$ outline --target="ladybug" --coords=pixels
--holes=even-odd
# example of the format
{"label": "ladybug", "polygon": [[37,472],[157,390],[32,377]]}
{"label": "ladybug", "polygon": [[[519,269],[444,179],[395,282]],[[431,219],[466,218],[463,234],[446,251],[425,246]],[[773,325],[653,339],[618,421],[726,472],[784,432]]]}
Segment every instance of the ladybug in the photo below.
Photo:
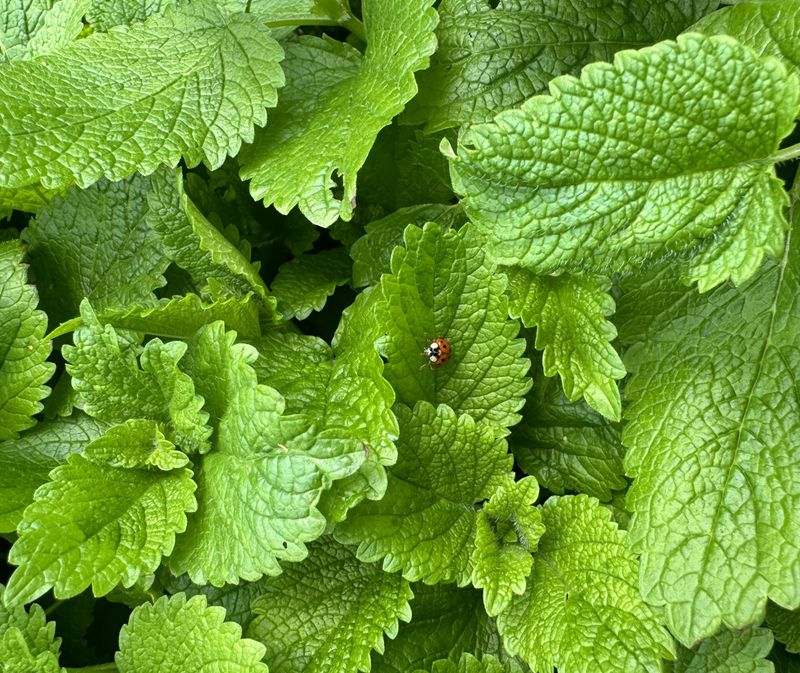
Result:
{"label": "ladybug", "polygon": [[422,353],[428,358],[429,364],[435,367],[439,367],[448,361],[452,354],[452,348],[448,341],[442,337],[437,337],[428,347],[424,349]]}

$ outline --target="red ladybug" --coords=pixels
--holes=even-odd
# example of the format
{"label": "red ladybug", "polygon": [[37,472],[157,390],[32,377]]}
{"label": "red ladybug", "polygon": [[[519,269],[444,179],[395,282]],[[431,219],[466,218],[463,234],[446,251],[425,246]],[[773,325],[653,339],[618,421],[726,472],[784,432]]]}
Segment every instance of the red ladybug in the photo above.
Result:
{"label": "red ladybug", "polygon": [[428,347],[423,350],[423,354],[428,358],[430,364],[434,367],[439,367],[448,361],[452,354],[452,349],[448,341],[442,337],[437,337]]}

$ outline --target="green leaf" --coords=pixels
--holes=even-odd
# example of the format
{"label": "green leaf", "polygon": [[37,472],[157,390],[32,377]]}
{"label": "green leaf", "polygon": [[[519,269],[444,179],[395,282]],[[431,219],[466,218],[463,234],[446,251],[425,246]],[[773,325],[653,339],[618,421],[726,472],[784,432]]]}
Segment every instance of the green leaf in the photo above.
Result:
{"label": "green leaf", "polygon": [[795,485],[800,482],[800,466],[794,458],[800,448],[800,402],[796,376],[800,363],[800,313],[796,310],[800,285],[800,250],[789,236],[782,261],[768,263],[756,277],[738,289],[722,286],[703,298],[680,287],[670,266],[636,282],[620,300],[622,340],[633,344],[626,354],[626,365],[634,374],[626,386],[628,423],[623,434],[627,474],[636,479],[627,496],[627,506],[634,514],[629,530],[632,549],[641,555],[641,590],[647,602],[665,606],[665,618],[673,634],[686,645],[716,632],[721,622],[732,629],[761,621],[768,596],[789,608],[798,605],[800,590],[796,569],[800,553],[800,496]]}
{"label": "green leaf", "polygon": [[476,656],[489,655],[500,656],[502,648],[495,624],[486,614],[482,606],[481,592],[471,588],[459,589],[452,584],[438,584],[433,586],[413,584],[414,599],[411,603],[413,617],[410,623],[401,625],[396,637],[386,643],[386,649],[382,656],[372,655],[372,673],[407,673],[411,671],[430,669],[436,661],[447,658],[456,663],[466,651]]}
{"label": "green leaf", "polygon": [[467,415],[458,416],[444,404],[436,408],[420,401],[412,410],[402,404],[394,407],[401,428],[398,443],[398,462],[389,471],[389,483],[385,496],[378,502],[365,502],[356,507],[335,530],[336,538],[343,543],[358,544],[358,556],[364,563],[383,559],[383,569],[389,572],[401,571],[407,579],[429,583],[454,582],[463,585],[470,581],[472,570],[471,552],[474,545],[479,502],[492,496],[508,480],[513,479],[511,457],[503,440],[495,436],[495,428],[489,423],[477,423]]}
{"label": "green leaf", "polygon": [[234,344],[235,333],[225,332],[221,322],[202,328],[192,340],[182,366],[195,380],[215,428],[213,451],[204,457],[197,476],[199,509],[190,519],[186,533],[179,538],[169,565],[174,574],[187,572],[195,583],[220,585],[242,579],[251,581],[282,572],[277,560],[300,561],[308,554],[304,543],[318,538],[325,530],[325,520],[316,506],[322,493],[334,481],[354,473],[365,459],[360,443],[343,441],[334,433],[321,432],[306,414],[286,414],[284,398],[273,388],[258,384],[252,364],[257,356],[255,349],[244,344]]}
{"label": "green leaf", "polygon": [[403,245],[403,233],[409,224],[421,226],[430,221],[436,221],[445,229],[456,228],[465,223],[466,219],[460,205],[438,204],[423,204],[399,209],[383,218],[371,222],[365,226],[366,233],[353,244],[350,251],[353,262],[352,274],[354,287],[372,285],[378,282],[382,274],[391,272],[391,255],[395,247]]}
{"label": "green leaf", "polygon": [[65,190],[50,190],[44,189],[41,185],[36,184],[18,188],[10,188],[0,187],[0,209],[5,210],[18,210],[31,213],[35,213],[41,208],[49,203],[53,197],[63,192]]}
{"label": "green leaf", "polygon": [[304,320],[314,311],[320,311],[337,287],[348,282],[351,275],[351,263],[345,248],[339,247],[313,254],[299,255],[280,267],[272,285],[273,296],[277,299],[278,309],[285,320],[293,319]]}
{"label": "green leaf", "polygon": [[[286,88],[282,91],[280,103],[268,127],[258,135],[255,144],[241,152],[242,177],[251,181],[252,198],[259,199],[285,213],[297,205],[308,219],[320,226],[329,226],[338,218],[349,220],[355,207],[356,177],[379,133],[417,92],[414,72],[426,67],[436,44],[434,32],[438,17],[429,0],[363,0],[362,9],[367,45],[364,55],[348,45],[331,39],[305,36],[285,44]],[[332,194],[334,170],[341,178],[344,191],[340,200]]]}
{"label": "green leaf", "polygon": [[[9,554],[9,562],[19,566],[10,578],[5,599],[11,604],[32,601],[52,587],[57,598],[66,598],[76,595],[91,585],[96,596],[104,595],[120,583],[130,587],[141,576],[156,570],[163,556],[172,552],[176,534],[186,529],[186,512],[196,509],[192,472],[187,469],[163,471],[146,467],[128,469],[73,454],[68,457],[67,462],[51,471],[51,480],[37,489],[34,501],[25,511],[18,529],[19,536]],[[120,445],[120,453],[130,449],[124,445]]]}
{"label": "green leaf", "polygon": [[162,15],[169,9],[174,8],[187,3],[187,0],[130,0],[92,0],[92,4],[86,15],[86,20],[95,30],[104,32],[115,26],[131,24],[144,21],[151,16]]}
{"label": "green leaf", "polygon": [[0,532],[14,531],[22,518],[23,511],[33,500],[34,491],[48,480],[48,474],[52,469],[65,462],[68,455],[82,452],[88,443],[102,434],[107,425],[79,412],[72,417],[42,422],[19,438],[0,442]]}
{"label": "green leaf", "polygon": [[[392,258],[392,274],[382,277],[381,288],[388,306],[386,357],[386,377],[395,389],[398,401],[412,407],[417,400],[446,405],[461,414],[470,414],[476,421],[485,420],[500,426],[511,426],[520,420],[516,412],[523,404],[523,396],[530,386],[530,380],[525,377],[530,362],[522,358],[525,342],[516,338],[518,323],[509,319],[504,293],[506,280],[483,254],[483,243],[465,227],[458,232],[444,231],[438,224],[430,223],[421,229],[410,225],[405,231],[405,248],[395,249]],[[445,337],[452,347],[452,358],[439,368],[428,367],[422,351],[435,337]]]}
{"label": "green leaf", "polygon": [[476,588],[484,588],[484,604],[489,615],[496,616],[506,608],[513,594],[521,594],[525,591],[527,578],[530,573],[533,560],[531,555],[544,531],[540,510],[531,507],[538,497],[538,484],[534,478],[527,477],[517,482],[507,482],[495,493],[478,514],[475,546],[472,556],[473,569],[472,582]]}
{"label": "green leaf", "polygon": [[139,175],[114,184],[105,180],[84,190],[72,188],[43,207],[23,234],[29,245],[29,255],[42,297],[42,304],[53,326],[78,315],[81,301],[87,297],[97,310],[154,300],[153,290],[165,285],[164,273],[169,263],[156,236],[150,231],[147,221],[150,180]]}
{"label": "green leaf", "polygon": [[397,634],[399,620],[410,621],[411,613],[408,602],[413,596],[407,582],[398,575],[385,573],[377,565],[360,563],[352,550],[326,537],[310,545],[308,558],[301,563],[288,566],[281,576],[267,581],[268,591],[253,603],[255,616],[247,633],[267,647],[265,661],[273,673],[353,673],[370,670],[370,650],[382,652],[384,648],[384,633],[392,638]]}
{"label": "green leaf", "polygon": [[703,641],[690,650],[684,647],[679,646],[677,657],[672,668],[672,673],[773,673],[773,666],[766,658],[773,644],[773,635],[768,629],[755,627],[740,631],[724,630]]}
{"label": "green leaf", "polygon": [[171,597],[162,597],[152,604],[146,603],[136,608],[120,633],[119,650],[115,659],[120,673],[181,673],[187,671],[216,670],[228,673],[267,673],[268,669],[261,661],[265,648],[255,641],[242,638],[239,624],[225,621],[225,609],[218,607],[207,607],[205,596],[195,596],[187,600],[184,594]]}
{"label": "green leaf", "polygon": [[122,424],[111,427],[100,437],[94,440],[86,447],[85,456],[90,460],[115,467],[132,469],[143,468],[155,468],[165,471],[186,467],[189,463],[188,457],[167,440],[160,431],[156,422],[142,419],[131,419]]}
{"label": "green leaf", "polygon": [[774,664],[776,673],[800,673],[800,656],[787,652],[785,648],[778,642],[776,642],[768,658]]}
{"label": "green leaf", "polygon": [[767,609],[767,623],[774,633],[777,640],[786,646],[787,651],[795,653],[800,652],[800,611],[796,610],[793,611],[787,610],[773,603],[769,603]]}
{"label": "green leaf", "polygon": [[520,318],[526,327],[536,327],[535,347],[542,352],[543,369],[546,376],[560,375],[565,394],[572,402],[583,396],[590,406],[611,420],[620,421],[621,401],[616,380],[625,377],[625,367],[611,343],[617,335],[616,329],[606,318],[615,311],[615,303],[609,292],[611,281],[603,277],[583,276],[540,276],[520,267],[506,267],[501,270],[508,276],[509,316]]}
{"label": "green leaf", "polygon": [[796,0],[758,0],[758,2],[745,2],[721,9],[704,17],[693,26],[692,30],[708,34],[728,34],[755,50],[759,55],[769,55],[782,60],[789,70],[800,75],[800,47],[796,38],[800,30],[800,2]]}
{"label": "green leaf", "polygon": [[610,500],[613,490],[625,489],[627,484],[624,478],[624,450],[621,439],[621,426],[602,417],[582,401],[570,402],[555,379],[545,378],[539,365],[534,367],[534,384],[523,412],[523,420],[512,432],[510,442],[516,461],[525,473],[534,475],[541,484],[554,493],[563,494],[568,491],[585,493],[604,501]]}
{"label": "green leaf", "polygon": [[[0,583],[0,662],[2,673],[37,673],[51,670],[60,671],[57,665],[61,639],[55,637],[55,622],[47,622],[45,614],[40,605],[32,604],[28,612],[22,605],[8,606],[5,601],[6,588]],[[23,657],[25,654],[30,658],[24,661],[32,666],[26,669],[16,668],[14,664],[19,665],[19,660],[15,661],[14,657]],[[8,668],[4,666],[11,664]]]}
{"label": "green leaf", "polygon": [[[766,252],[775,251],[787,226],[781,212],[787,201],[777,190],[771,160],[782,138],[789,133],[800,108],[799,82],[777,59],[762,59],[730,37],[689,34],[641,50],[617,53],[613,65],[602,63],[587,65],[579,79],[566,75],[550,82],[551,95],[531,98],[521,108],[501,113],[492,124],[474,126],[460,139],[459,154],[451,159],[452,182],[468,215],[487,235],[491,252],[500,263],[521,265],[539,274],[560,269],[608,271],[641,264],[647,258],[697,247],[704,265],[719,258],[706,273],[697,267],[690,273],[706,287],[728,277],[740,284]],[[750,247],[743,271],[734,266],[741,258],[744,237]],[[613,130],[608,124],[608,109],[615,109]],[[597,157],[613,157],[613,161],[597,161]]]}
{"label": "green leaf", "polygon": [[426,131],[430,132],[454,126],[490,121],[498,112],[515,106],[531,96],[544,93],[550,80],[562,74],[577,74],[585,64],[610,59],[620,49],[637,47],[673,37],[717,4],[708,0],[694,1],[681,0],[657,3],[646,0],[616,0],[600,3],[584,0],[565,2],[557,0],[446,0],[439,6],[440,22],[436,32],[439,46],[429,69],[418,75],[420,92],[401,119],[407,124],[426,124]]}
{"label": "green leaf", "polygon": [[32,417],[42,409],[41,399],[49,394],[50,388],[44,384],[51,378],[56,367],[46,360],[51,352],[51,343],[44,339],[47,325],[47,316],[37,308],[38,298],[36,290],[26,283],[26,269],[22,262],[23,252],[18,240],[0,243],[0,349],[0,441],[17,437],[18,432],[34,425],[35,421]]}
{"label": "green leaf", "polygon": [[84,411],[94,417],[110,423],[123,423],[130,418],[152,419],[164,424],[168,437],[187,453],[208,451],[208,440],[211,430],[206,424],[209,415],[202,409],[204,399],[196,394],[193,380],[179,369],[177,364],[186,351],[186,344],[176,341],[164,343],[159,339],[153,339],[142,348],[117,333],[111,325],[101,325],[88,302],[83,302],[82,307],[83,326],[74,332],[74,346],[65,345],[62,350],[72,382]]}
{"label": "green leaf", "polygon": [[610,513],[595,500],[582,495],[551,498],[542,507],[542,517],[546,531],[540,540],[526,592],[521,596],[513,596],[509,606],[498,618],[498,627],[508,651],[519,654],[535,670],[550,670],[554,667],[576,673],[624,671],[638,670],[661,673],[661,658],[674,658],[673,642],[652,611],[641,599],[637,586],[638,564],[625,547],[625,535],[610,519]]}
{"label": "green leaf", "polygon": [[129,28],[95,34],[32,61],[6,64],[0,72],[0,118],[5,119],[0,131],[0,186],[21,187],[40,180],[45,187],[76,183],[84,188],[102,177],[118,180],[137,172],[149,174],[161,164],[175,165],[182,156],[191,167],[203,160],[213,167],[221,165],[227,154],[236,154],[243,141],[252,141],[254,124],[266,123],[266,106],[275,106],[277,89],[284,81],[279,67],[282,51],[257,18],[242,14],[226,17],[211,1],[202,1]]}
{"label": "green leaf", "polygon": [[[517,672],[521,670],[518,666],[512,663],[508,662],[504,664],[494,657],[487,655],[479,659],[468,653],[464,653],[458,661],[458,663],[447,659],[434,662],[430,669],[430,673],[509,673],[513,671]],[[427,673],[427,671],[418,671],[415,673]]]}
{"label": "green leaf", "polygon": [[91,0],[1,0],[0,5],[0,42],[5,60],[19,60],[41,55],[67,45],[75,39],[83,28],[82,18]]}

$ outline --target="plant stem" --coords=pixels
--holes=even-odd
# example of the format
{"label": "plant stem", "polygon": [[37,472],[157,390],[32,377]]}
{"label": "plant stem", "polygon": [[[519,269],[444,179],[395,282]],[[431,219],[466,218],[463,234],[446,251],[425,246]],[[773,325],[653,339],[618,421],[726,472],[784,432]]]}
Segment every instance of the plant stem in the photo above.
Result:
{"label": "plant stem", "polygon": [[780,150],[769,158],[769,163],[778,163],[799,158],[800,158],[800,144],[795,144]]}
{"label": "plant stem", "polygon": [[44,610],[46,616],[48,617],[64,603],[64,600],[56,600]]}

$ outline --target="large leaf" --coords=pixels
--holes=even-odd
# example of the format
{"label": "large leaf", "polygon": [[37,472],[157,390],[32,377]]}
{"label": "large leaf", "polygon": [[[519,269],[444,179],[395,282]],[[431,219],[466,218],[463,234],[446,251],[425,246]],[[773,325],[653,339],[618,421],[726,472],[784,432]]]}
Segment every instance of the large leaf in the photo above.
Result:
{"label": "large leaf", "polygon": [[[242,177],[251,180],[251,195],[287,214],[297,204],[306,217],[319,226],[330,226],[337,218],[350,219],[355,206],[356,176],[378,134],[417,92],[414,71],[425,68],[436,44],[433,31],[438,20],[429,0],[366,0],[361,4],[368,48],[364,55],[348,45],[331,39],[306,36],[286,44],[286,87],[281,95],[280,104],[267,128],[258,135],[255,144],[242,153]],[[343,195],[338,199],[332,192],[334,170],[343,181]]]}
{"label": "large leaf", "polygon": [[519,655],[538,671],[557,669],[574,673],[646,671],[650,673],[661,673],[661,659],[674,657],[672,639],[660,625],[655,613],[641,599],[637,586],[637,562],[626,549],[624,535],[610,519],[609,512],[588,496],[563,496],[547,500],[541,511],[546,532],[541,538],[525,593],[511,598],[509,607],[498,616],[498,627],[508,650]]}
{"label": "large leaf", "polygon": [[[730,277],[737,284],[753,274],[764,254],[778,255],[786,224],[782,211],[787,199],[769,163],[782,138],[790,132],[800,107],[799,81],[777,59],[761,58],[729,37],[689,34],[642,50],[617,53],[613,64],[598,63],[585,67],[579,80],[567,75],[550,82],[551,95],[531,98],[521,108],[499,114],[494,123],[472,127],[460,140],[459,153],[452,160],[453,184],[469,217],[487,233],[491,251],[501,263],[523,265],[538,273],[561,269],[624,269],[656,255],[693,248],[703,268],[694,267],[688,275],[706,289]],[[614,123],[609,125],[608,110],[614,109]]]}
{"label": "large leaf", "polygon": [[145,23],[93,35],[32,61],[7,64],[0,72],[0,120],[0,186],[17,187],[40,181],[48,187],[75,182],[84,188],[103,176],[117,180],[137,172],[148,174],[161,164],[175,165],[182,155],[190,166],[203,160],[212,166],[220,166],[227,155],[237,152],[243,140],[252,141],[254,124],[266,123],[266,106],[274,106],[283,77],[278,63],[283,52],[257,18],[243,14],[226,17],[213,2],[201,0],[163,17],[154,17]]}
{"label": "large leaf", "polygon": [[[623,340],[633,344],[626,354],[626,363],[634,374],[625,391],[630,400],[623,440],[628,449],[626,470],[635,480],[626,501],[634,515],[629,529],[633,549],[642,554],[640,586],[647,601],[664,606],[667,624],[685,645],[715,633],[721,623],[734,628],[761,621],[768,596],[790,609],[800,604],[800,580],[796,571],[800,558],[800,465],[796,459],[800,446],[800,398],[796,375],[800,366],[800,251],[795,234],[788,237],[782,260],[770,263],[740,290],[722,286],[705,298],[679,287],[670,266],[632,284],[620,303]],[[800,224],[800,208],[795,207],[794,222]]]}
{"label": "large leaf", "polygon": [[710,0],[669,0],[658,2],[647,0],[613,0],[602,2],[591,0],[445,0],[439,7],[441,20],[436,32],[439,46],[429,69],[419,74],[420,94],[413,100],[402,120],[414,124],[427,122],[426,131],[433,131],[457,125],[488,122],[499,112],[519,104],[530,96],[545,92],[549,81],[559,75],[576,73],[587,63],[610,59],[615,51],[650,44],[676,35],[717,3]]}
{"label": "large leaf", "polygon": [[15,438],[19,432],[36,424],[32,417],[42,409],[40,400],[48,395],[50,388],[44,385],[53,374],[55,366],[47,361],[51,348],[51,342],[44,340],[47,323],[46,315],[37,308],[38,298],[36,290],[26,283],[27,279],[26,269],[22,262],[24,251],[17,240],[0,244],[0,336],[0,440]]}
{"label": "large leaf", "polygon": [[327,536],[309,546],[309,558],[300,563],[291,565],[277,578],[268,580],[266,593],[253,604],[254,617],[247,634],[263,643],[268,649],[264,659],[273,673],[353,673],[370,670],[369,654],[372,649],[382,653],[384,647],[384,632],[390,637],[396,636],[399,620],[410,621],[411,613],[408,602],[413,596],[407,582],[398,575],[383,572],[378,565],[361,563],[350,548],[340,545]]}

